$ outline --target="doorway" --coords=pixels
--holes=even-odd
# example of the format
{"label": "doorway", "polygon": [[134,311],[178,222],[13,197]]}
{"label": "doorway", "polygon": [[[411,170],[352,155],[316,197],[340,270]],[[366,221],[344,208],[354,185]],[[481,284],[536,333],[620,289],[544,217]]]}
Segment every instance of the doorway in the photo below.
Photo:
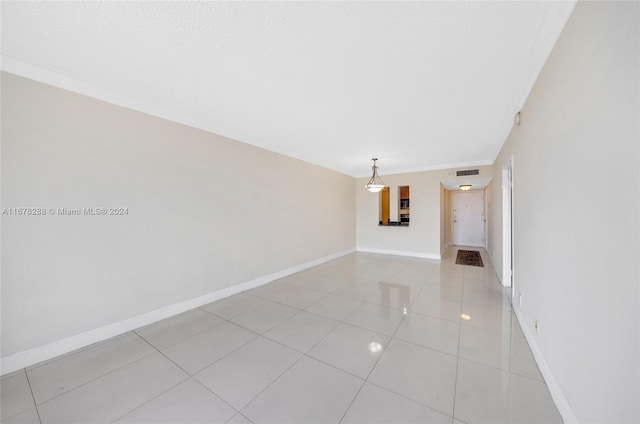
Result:
{"label": "doorway", "polygon": [[485,237],[484,230],[484,192],[479,190],[466,191],[468,192],[458,191],[452,192],[452,213],[453,223],[452,228],[454,245],[463,246],[484,247],[484,241]]}
{"label": "doorway", "polygon": [[511,158],[502,170],[503,216],[502,222],[503,224],[503,262],[502,277],[503,286],[507,287],[511,287],[511,297],[514,298],[513,275],[513,187],[512,160]]}
{"label": "doorway", "polygon": [[388,225],[390,218],[390,192],[389,187],[384,187],[380,193],[381,205],[381,209],[379,224],[382,225]]}

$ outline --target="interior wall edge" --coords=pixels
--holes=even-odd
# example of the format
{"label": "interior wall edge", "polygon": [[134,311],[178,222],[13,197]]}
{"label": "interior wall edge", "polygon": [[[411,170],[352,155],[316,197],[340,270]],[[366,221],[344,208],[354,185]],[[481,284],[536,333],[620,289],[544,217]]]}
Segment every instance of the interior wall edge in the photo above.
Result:
{"label": "interior wall edge", "polygon": [[502,276],[502,274],[498,272],[498,268],[496,268],[496,262],[493,255],[489,250],[490,249],[485,248],[485,252],[486,251],[489,258],[490,258],[491,264],[495,274],[497,277],[502,287],[503,286],[504,288],[504,282]]}
{"label": "interior wall edge", "polygon": [[[509,295],[509,301],[527,342],[549,391],[552,398],[565,424],[579,423],[578,418],[569,403],[559,383],[536,342],[535,338],[527,324],[518,306]],[[495,260],[491,252],[487,250],[488,255],[495,273],[500,281],[501,286],[505,287],[502,276],[497,270]]]}
{"label": "interior wall edge", "polygon": [[172,317],[190,310],[231,296],[313,267],[355,252],[356,248],[350,248],[336,253],[269,274],[188,300],[168,305],[158,309],[117,322],[78,334],[31,349],[13,354],[0,359],[0,375],[4,375],[41,362],[108,339],[153,323]]}

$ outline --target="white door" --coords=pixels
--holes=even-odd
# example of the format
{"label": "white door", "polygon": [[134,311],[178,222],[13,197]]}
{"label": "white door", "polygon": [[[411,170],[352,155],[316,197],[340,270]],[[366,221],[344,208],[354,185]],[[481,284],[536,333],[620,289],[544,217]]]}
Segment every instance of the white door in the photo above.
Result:
{"label": "white door", "polygon": [[465,192],[459,191],[452,192],[453,239],[453,244],[461,246],[465,246],[484,247],[484,207],[483,190]]}

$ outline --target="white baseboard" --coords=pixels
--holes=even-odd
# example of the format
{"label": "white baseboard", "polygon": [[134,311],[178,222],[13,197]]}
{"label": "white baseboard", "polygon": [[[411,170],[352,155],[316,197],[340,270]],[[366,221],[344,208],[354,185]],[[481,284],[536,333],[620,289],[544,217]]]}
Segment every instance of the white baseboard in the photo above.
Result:
{"label": "white baseboard", "polygon": [[270,274],[266,275],[223,289],[195,298],[169,305],[153,311],[88,331],[35,348],[20,352],[0,359],[0,374],[4,375],[12,372],[93,344],[159,321],[224,298],[265,284],[287,276],[355,252],[355,247],[334,254],[317,259]]}
{"label": "white baseboard", "polygon": [[520,310],[515,304],[512,304],[514,312],[522,329],[526,339],[529,345],[553,400],[565,424],[575,423],[579,423],[578,419],[570,405],[551,369],[547,363],[535,340],[535,338],[524,319]]}
{"label": "white baseboard", "polygon": [[[527,324],[518,306],[511,300],[512,307],[525,337],[552,397],[553,400],[561,415],[563,420],[566,424],[579,422],[574,412],[564,394],[555,376],[551,370],[537,344],[534,336]],[[497,272],[493,255],[487,251],[489,257],[492,262],[492,265],[502,285],[503,283],[502,275]]]}
{"label": "white baseboard", "polygon": [[441,255],[437,254],[424,253],[420,252],[400,251],[394,250],[380,249],[374,248],[358,247],[357,250],[359,252],[373,253],[382,254],[402,256],[406,256],[424,258],[439,260],[441,260]]}

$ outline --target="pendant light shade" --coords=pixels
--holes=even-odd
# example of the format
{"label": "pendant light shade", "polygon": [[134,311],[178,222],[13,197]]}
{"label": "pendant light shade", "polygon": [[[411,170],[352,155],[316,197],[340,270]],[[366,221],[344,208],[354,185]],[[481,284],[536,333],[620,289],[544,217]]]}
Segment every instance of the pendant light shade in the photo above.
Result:
{"label": "pendant light shade", "polygon": [[377,171],[378,167],[376,165],[377,158],[372,158],[373,162],[373,166],[372,167],[373,173],[371,178],[366,186],[367,190],[371,192],[379,192],[386,186],[382,180],[379,176]]}

